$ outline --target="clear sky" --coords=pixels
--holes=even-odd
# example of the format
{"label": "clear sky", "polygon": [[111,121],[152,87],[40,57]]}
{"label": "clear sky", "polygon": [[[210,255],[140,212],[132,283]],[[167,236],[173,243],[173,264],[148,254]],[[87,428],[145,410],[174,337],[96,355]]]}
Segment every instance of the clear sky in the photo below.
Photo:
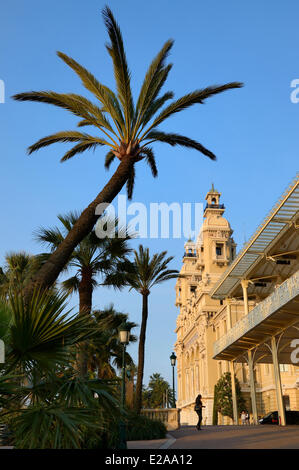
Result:
{"label": "clear sky", "polygon": [[[144,163],[138,165],[134,200],[148,204],[152,202],[202,202],[213,181],[221,196],[239,248],[250,236],[294,176],[298,168],[299,105],[291,102],[291,81],[299,77],[299,32],[298,25],[299,5],[296,0],[274,1],[269,0],[241,2],[237,0],[207,2],[200,0],[153,0],[149,3],[138,0],[112,0],[108,2],[121,27],[132,75],[132,84],[135,96],[150,61],[168,38],[173,38],[175,43],[170,59],[174,64],[166,90],[172,89],[177,97],[195,89],[231,81],[243,81],[244,89],[230,91],[207,100],[206,105],[197,105],[167,121],[162,129],[184,134],[199,141],[218,156],[217,162],[212,162],[195,151],[159,145],[155,146],[160,176],[155,181]],[[74,209],[82,209],[95,197],[109,176],[103,167],[104,150],[83,154],[64,164],[58,163],[67,146],[56,144],[27,157],[26,148],[40,138],[57,131],[75,129],[77,120],[65,111],[44,104],[15,102],[9,97],[18,92],[40,90],[81,93],[90,98],[75,75],[56,55],[57,49],[69,54],[89,69],[104,83],[113,88],[113,76],[110,60],[104,46],[107,36],[100,12],[105,3],[97,0],[53,0],[49,3],[38,0],[11,0],[1,5],[0,54],[0,78],[5,84],[5,103],[0,104],[1,205],[0,266],[7,251],[25,250],[31,253],[39,253],[40,247],[33,241],[32,232],[39,226],[53,226],[56,222],[56,215]],[[170,381],[171,371],[169,358],[175,339],[174,329],[176,316],[174,281],[152,290],[150,305],[146,350],[145,383],[151,373],[159,372]],[[113,301],[117,309],[128,312],[132,321],[140,322],[141,300],[138,294],[99,289],[94,294],[95,307],[102,307]],[[152,252],[166,250],[175,257],[172,266],[180,269],[185,239],[173,240],[157,239],[141,240]],[[129,350],[137,360],[137,346],[131,346]],[[77,298],[72,298],[72,304],[76,306]]]}

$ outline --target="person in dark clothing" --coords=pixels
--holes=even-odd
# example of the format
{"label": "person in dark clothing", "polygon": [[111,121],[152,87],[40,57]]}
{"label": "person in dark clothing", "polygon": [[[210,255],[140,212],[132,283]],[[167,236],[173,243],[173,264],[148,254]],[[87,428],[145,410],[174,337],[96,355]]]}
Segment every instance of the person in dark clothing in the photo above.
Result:
{"label": "person in dark clothing", "polygon": [[201,400],[202,396],[200,394],[196,397],[194,410],[195,410],[198,416],[198,422],[196,426],[197,430],[201,430],[202,414],[202,408],[204,407]]}

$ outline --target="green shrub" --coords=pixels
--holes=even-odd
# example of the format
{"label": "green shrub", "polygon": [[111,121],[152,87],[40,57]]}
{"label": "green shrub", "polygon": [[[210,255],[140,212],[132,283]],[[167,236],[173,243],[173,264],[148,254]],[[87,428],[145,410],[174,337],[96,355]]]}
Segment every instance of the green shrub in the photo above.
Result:
{"label": "green shrub", "polygon": [[95,430],[90,429],[86,429],[84,436],[84,441],[82,447],[84,449],[117,449],[119,444],[120,437],[119,434],[120,430],[120,426],[119,415],[115,416],[111,415],[112,416],[106,416],[104,422],[100,420],[98,422],[99,427]]}
{"label": "green shrub", "polygon": [[127,423],[127,429],[126,434],[127,440],[144,440],[161,439],[165,438],[167,430],[165,424],[160,421],[156,420],[152,420],[145,416],[133,414],[131,414],[129,416]]}
{"label": "green shrub", "polygon": [[[141,415],[137,415],[129,411],[125,419],[126,425],[126,441],[137,440],[146,440],[161,439],[165,438],[167,430],[165,425],[161,421],[153,420]],[[111,418],[110,424],[106,423],[106,427],[105,431],[101,430],[97,431],[86,431],[84,441],[82,448],[89,449],[117,449],[119,444],[119,421]]]}

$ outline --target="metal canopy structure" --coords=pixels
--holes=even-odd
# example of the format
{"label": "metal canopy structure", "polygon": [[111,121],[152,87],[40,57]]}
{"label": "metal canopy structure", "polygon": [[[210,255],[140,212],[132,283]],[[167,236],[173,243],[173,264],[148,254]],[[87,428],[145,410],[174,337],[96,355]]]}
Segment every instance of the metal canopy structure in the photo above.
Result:
{"label": "metal canopy structure", "polygon": [[231,328],[226,335],[222,336],[219,340],[214,343],[214,353],[213,358],[220,360],[234,360],[237,362],[246,362],[246,358],[243,355],[250,349],[256,348],[255,362],[272,363],[272,359],[268,344],[272,336],[280,335],[279,347],[278,352],[279,362],[283,364],[292,363],[291,357],[293,350],[292,345],[292,341],[298,341],[299,335],[299,271],[298,271],[282,284],[264,301],[259,304]]}
{"label": "metal canopy structure", "polygon": [[[299,228],[296,224],[296,221],[299,216],[299,172],[293,181],[247,243],[230,266],[212,289],[210,293],[211,297],[218,299],[222,299],[232,296],[240,283],[241,279],[247,279],[254,268],[266,260],[266,256],[270,254],[271,249],[283,236],[292,226],[295,231]],[[282,253],[282,256],[288,254],[294,253],[299,252],[298,247],[298,234],[297,236],[297,244],[289,251]],[[293,273],[288,272],[286,278]],[[272,261],[276,259],[274,254]]]}

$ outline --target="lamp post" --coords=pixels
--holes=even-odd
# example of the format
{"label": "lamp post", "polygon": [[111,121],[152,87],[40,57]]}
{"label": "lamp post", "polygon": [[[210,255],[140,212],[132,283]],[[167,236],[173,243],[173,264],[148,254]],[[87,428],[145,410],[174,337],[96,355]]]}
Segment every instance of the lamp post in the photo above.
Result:
{"label": "lamp post", "polygon": [[170,357],[170,358],[172,369],[172,370],[173,388],[173,408],[176,408],[175,391],[175,383],[174,374],[174,370],[176,363],[176,356],[174,352],[173,351]]}
{"label": "lamp post", "polygon": [[[125,359],[126,346],[129,342],[130,336],[130,331],[131,327],[125,322],[120,325],[119,330],[119,338],[120,342],[123,346],[122,363],[122,371],[121,394],[121,411],[123,412],[125,408],[125,374],[126,370]],[[125,424],[121,418],[120,425],[120,438],[119,449],[127,449],[126,437],[125,428]]]}

